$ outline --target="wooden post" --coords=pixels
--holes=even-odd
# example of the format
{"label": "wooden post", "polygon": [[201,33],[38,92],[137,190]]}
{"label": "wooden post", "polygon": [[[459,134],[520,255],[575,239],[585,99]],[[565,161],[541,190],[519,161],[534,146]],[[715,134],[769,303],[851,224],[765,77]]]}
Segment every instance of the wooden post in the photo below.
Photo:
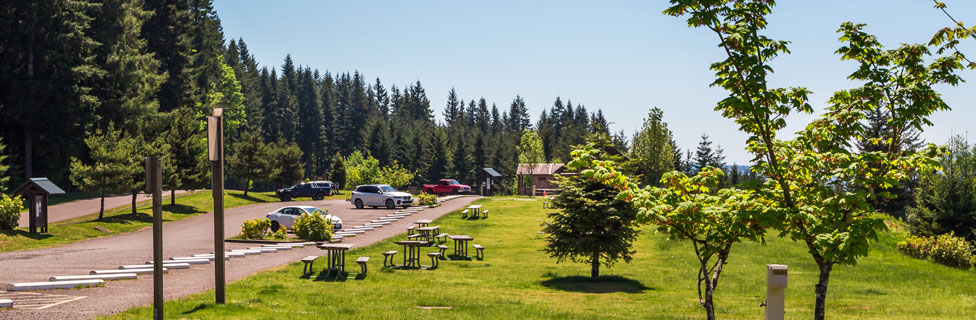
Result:
{"label": "wooden post", "polygon": [[146,192],[152,195],[153,214],[152,218],[153,222],[152,228],[153,232],[153,309],[154,319],[160,320],[163,319],[163,246],[162,238],[163,228],[161,205],[162,207],[162,182],[161,165],[159,157],[146,157]]}
{"label": "wooden post", "polygon": [[223,257],[225,253],[224,240],[224,183],[223,168],[224,164],[223,159],[223,135],[222,108],[215,108],[212,116],[208,118],[208,135],[210,160],[212,163],[212,194],[214,201],[214,210],[215,280],[215,299],[217,304],[225,304],[225,265]]}

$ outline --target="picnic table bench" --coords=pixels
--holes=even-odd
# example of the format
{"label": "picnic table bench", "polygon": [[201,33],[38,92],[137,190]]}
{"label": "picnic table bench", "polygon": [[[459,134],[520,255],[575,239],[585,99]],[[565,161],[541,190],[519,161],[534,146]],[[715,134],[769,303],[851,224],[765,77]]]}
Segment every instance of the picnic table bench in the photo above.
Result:
{"label": "picnic table bench", "polygon": [[471,246],[477,250],[476,255],[477,258],[481,260],[484,260],[484,247],[478,244],[474,244]]}
{"label": "picnic table bench", "polygon": [[361,276],[365,276],[367,272],[367,263],[370,258],[367,256],[362,256],[357,259],[355,262],[361,266]]}
{"label": "picnic table bench", "polygon": [[319,256],[308,256],[300,260],[304,263],[303,271],[303,275],[307,274],[311,271],[313,271],[312,266],[314,262],[318,257]]}
{"label": "picnic table bench", "polygon": [[394,266],[393,262],[393,258],[392,257],[399,252],[394,250],[392,251],[388,251],[380,253],[384,256],[384,262],[383,266],[387,268],[387,258],[389,258],[389,266]]}

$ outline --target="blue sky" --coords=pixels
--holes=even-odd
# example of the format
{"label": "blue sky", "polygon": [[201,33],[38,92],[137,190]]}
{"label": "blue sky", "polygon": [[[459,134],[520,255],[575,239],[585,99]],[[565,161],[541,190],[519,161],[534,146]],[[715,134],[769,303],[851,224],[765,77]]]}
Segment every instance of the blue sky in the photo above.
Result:
{"label": "blue sky", "polygon": [[[261,65],[280,66],[286,54],[291,54],[296,63],[324,71],[341,72],[358,70],[368,77],[401,87],[420,79],[439,117],[452,86],[466,101],[483,97],[505,110],[517,93],[525,98],[534,119],[559,96],[592,109],[602,108],[615,129],[631,134],[639,128],[650,107],[661,107],[681,149],[693,148],[704,132],[725,149],[728,162],[746,163],[752,158],[744,150],[746,136],[738,132],[734,123],[713,110],[715,103],[727,95],[721,89],[708,87],[714,78],[707,66],[722,58],[714,35],[705,30],[687,28],[684,19],[662,15],[668,1],[654,1],[296,1],[215,0],[227,39],[243,37]],[[769,37],[791,41],[792,54],[774,60],[773,86],[806,86],[814,92],[810,102],[819,109],[833,92],[858,85],[845,79],[856,65],[841,61],[833,52],[840,46],[835,31],[844,20],[862,23],[887,46],[928,41],[937,29],[950,25],[950,21],[927,0],[796,0],[780,2],[769,19]],[[953,110],[937,114],[922,137],[940,144],[952,133],[976,133],[976,72],[966,71],[961,74],[972,83],[940,89]],[[971,26],[976,20],[976,0],[944,0],[953,15]],[[788,131],[801,129],[812,117],[794,116]],[[976,59],[976,40],[965,40],[963,50]]]}

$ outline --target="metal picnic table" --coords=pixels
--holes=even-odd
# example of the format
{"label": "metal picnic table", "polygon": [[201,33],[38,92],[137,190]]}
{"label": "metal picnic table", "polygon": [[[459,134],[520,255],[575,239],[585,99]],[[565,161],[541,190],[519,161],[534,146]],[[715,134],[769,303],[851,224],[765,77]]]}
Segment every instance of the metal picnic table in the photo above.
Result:
{"label": "metal picnic table", "polygon": [[327,243],[318,245],[318,248],[327,251],[329,257],[328,260],[327,275],[331,273],[332,270],[336,270],[340,276],[344,272],[345,256],[346,251],[347,251],[355,245],[353,244]]}
{"label": "metal picnic table", "polygon": [[471,205],[467,207],[467,209],[471,210],[475,217],[479,216],[479,215],[481,211],[482,205]]}
{"label": "metal picnic table", "polygon": [[472,241],[473,237],[466,235],[449,235],[448,238],[454,241],[454,257],[462,257],[466,259],[469,259],[467,246],[468,242]]}
{"label": "metal picnic table", "polygon": [[405,241],[395,241],[394,243],[398,245],[402,245],[404,248],[404,264],[400,267],[414,267],[419,268],[421,267],[420,260],[420,247],[429,244],[425,241],[403,240]]}
{"label": "metal picnic table", "polygon": [[432,220],[426,219],[420,219],[422,220],[417,220],[413,222],[415,224],[419,226],[417,227],[427,227],[431,222],[432,224]]}
{"label": "metal picnic table", "polygon": [[415,231],[419,232],[423,238],[429,242],[434,240],[433,239],[434,235],[436,235],[437,231],[439,230],[439,226],[427,226],[429,227],[424,227],[416,228]]}

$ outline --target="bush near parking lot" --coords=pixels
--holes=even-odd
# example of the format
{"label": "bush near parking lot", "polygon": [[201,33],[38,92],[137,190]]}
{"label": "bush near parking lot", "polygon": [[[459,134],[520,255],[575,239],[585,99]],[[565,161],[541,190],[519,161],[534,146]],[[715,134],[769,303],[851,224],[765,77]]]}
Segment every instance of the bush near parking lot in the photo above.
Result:
{"label": "bush near parking lot", "polygon": [[20,216],[20,212],[24,210],[22,204],[22,200],[20,196],[11,197],[5,194],[0,194],[0,230],[5,229],[9,229],[11,230],[17,227]]}
{"label": "bush near parking lot", "polygon": [[332,224],[324,215],[303,213],[295,222],[293,228],[295,235],[302,240],[311,241],[327,241],[331,239],[333,233],[332,230]]}
{"label": "bush near parking lot", "polygon": [[437,196],[433,194],[430,194],[425,192],[423,193],[422,193],[417,196],[418,204],[422,206],[424,206],[433,205],[437,203]]}
{"label": "bush near parking lot", "polygon": [[[245,239],[263,239],[267,235],[269,230],[271,226],[271,221],[266,218],[261,219],[252,219],[243,221],[242,226],[241,236]],[[279,229],[280,231],[284,229]]]}
{"label": "bush near parking lot", "polygon": [[963,269],[969,269],[976,266],[976,249],[973,245],[961,237],[957,237],[953,233],[929,237],[911,236],[897,244],[898,250],[914,258],[930,260],[948,266]]}

